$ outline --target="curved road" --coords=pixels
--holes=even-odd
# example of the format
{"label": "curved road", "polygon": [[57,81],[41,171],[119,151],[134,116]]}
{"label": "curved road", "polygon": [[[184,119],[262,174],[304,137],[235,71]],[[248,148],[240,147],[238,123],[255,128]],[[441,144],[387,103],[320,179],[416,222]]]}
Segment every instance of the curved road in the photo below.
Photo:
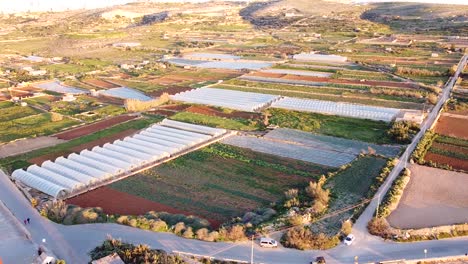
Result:
{"label": "curved road", "polygon": [[[186,239],[167,233],[156,233],[115,224],[92,224],[72,226],[65,226],[54,223],[40,216],[38,212],[31,207],[29,203],[12,182],[0,170],[0,198],[20,221],[28,217],[31,217],[31,224],[27,226],[31,234],[32,241],[37,244],[41,244],[43,238],[47,239],[45,245],[61,258],[66,259],[68,263],[87,263],[89,259],[88,252],[103,241],[108,235],[134,243],[145,243],[154,248],[164,249],[169,252],[178,251],[222,258],[250,261],[250,243],[212,243]],[[366,227],[377,206],[377,198],[369,204],[352,229],[357,238],[352,246],[341,245],[328,251],[302,251],[284,248],[272,249],[265,249],[255,245],[254,263],[309,263],[316,255],[322,255],[326,257],[328,263],[353,263],[356,255],[361,263],[397,259],[419,259],[424,258],[424,249],[427,249],[427,257],[438,257],[460,255],[468,253],[468,237],[431,241],[404,243],[387,242],[368,233]],[[454,77],[447,84],[436,105],[422,126],[421,132],[419,132],[400,158],[398,163],[378,192],[376,197],[383,196],[399,173],[405,166],[410,154],[426,130],[434,123],[441,108],[450,95],[451,90],[468,57],[465,55],[460,62],[458,69]]]}

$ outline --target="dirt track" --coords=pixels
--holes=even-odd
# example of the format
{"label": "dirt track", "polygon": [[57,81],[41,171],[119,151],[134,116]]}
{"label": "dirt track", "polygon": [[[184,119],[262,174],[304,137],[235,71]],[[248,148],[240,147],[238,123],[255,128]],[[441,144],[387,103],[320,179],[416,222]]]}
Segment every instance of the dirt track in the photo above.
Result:
{"label": "dirt track", "polygon": [[3,158],[16,155],[23,153],[29,152],[33,150],[53,146],[65,142],[65,140],[54,138],[56,137],[44,136],[42,137],[32,138],[28,139],[20,140],[2,145],[0,145],[0,158]]}
{"label": "dirt track", "polygon": [[406,188],[397,208],[388,218],[389,223],[395,227],[407,229],[410,228],[421,228],[430,227],[460,223],[466,223],[468,219],[468,174],[453,172],[414,164],[410,166],[411,172],[411,178]]}

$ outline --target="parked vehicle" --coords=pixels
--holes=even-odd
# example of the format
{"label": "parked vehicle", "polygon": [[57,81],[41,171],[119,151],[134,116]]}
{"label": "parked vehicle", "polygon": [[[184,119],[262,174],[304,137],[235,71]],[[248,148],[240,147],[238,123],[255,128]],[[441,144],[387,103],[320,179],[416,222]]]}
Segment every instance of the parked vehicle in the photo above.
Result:
{"label": "parked vehicle", "polygon": [[311,264],[326,264],[326,261],[324,257],[323,256],[319,256],[317,257],[316,257],[315,261],[311,262]]}
{"label": "parked vehicle", "polygon": [[273,239],[269,238],[265,238],[265,237],[260,239],[260,245],[261,247],[272,248],[276,248],[278,245],[277,241]]}
{"label": "parked vehicle", "polygon": [[344,239],[344,243],[349,246],[350,245],[354,242],[355,238],[356,237],[352,234],[350,234]]}

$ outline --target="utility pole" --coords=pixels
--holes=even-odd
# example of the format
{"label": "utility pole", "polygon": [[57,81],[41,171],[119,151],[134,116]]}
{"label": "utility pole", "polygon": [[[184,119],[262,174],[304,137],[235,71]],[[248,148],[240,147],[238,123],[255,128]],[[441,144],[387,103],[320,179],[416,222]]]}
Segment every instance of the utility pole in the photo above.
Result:
{"label": "utility pole", "polygon": [[380,198],[380,194],[378,194],[377,199],[377,203],[376,214],[376,218],[380,217],[379,216],[379,212]]}
{"label": "utility pole", "polygon": [[252,235],[251,242],[251,256],[250,263],[252,264],[254,263],[253,260],[254,244],[254,235]]}

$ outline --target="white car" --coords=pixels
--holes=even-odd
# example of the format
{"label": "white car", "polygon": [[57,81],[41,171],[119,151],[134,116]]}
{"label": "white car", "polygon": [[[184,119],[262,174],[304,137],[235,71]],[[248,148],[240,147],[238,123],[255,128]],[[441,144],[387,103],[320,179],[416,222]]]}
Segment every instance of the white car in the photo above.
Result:
{"label": "white car", "polygon": [[273,239],[269,238],[265,238],[265,237],[260,239],[260,246],[263,247],[272,248],[276,248],[278,245],[277,241]]}
{"label": "white car", "polygon": [[344,240],[344,244],[345,244],[349,246],[350,245],[354,242],[355,238],[356,237],[352,234],[349,234]]}

